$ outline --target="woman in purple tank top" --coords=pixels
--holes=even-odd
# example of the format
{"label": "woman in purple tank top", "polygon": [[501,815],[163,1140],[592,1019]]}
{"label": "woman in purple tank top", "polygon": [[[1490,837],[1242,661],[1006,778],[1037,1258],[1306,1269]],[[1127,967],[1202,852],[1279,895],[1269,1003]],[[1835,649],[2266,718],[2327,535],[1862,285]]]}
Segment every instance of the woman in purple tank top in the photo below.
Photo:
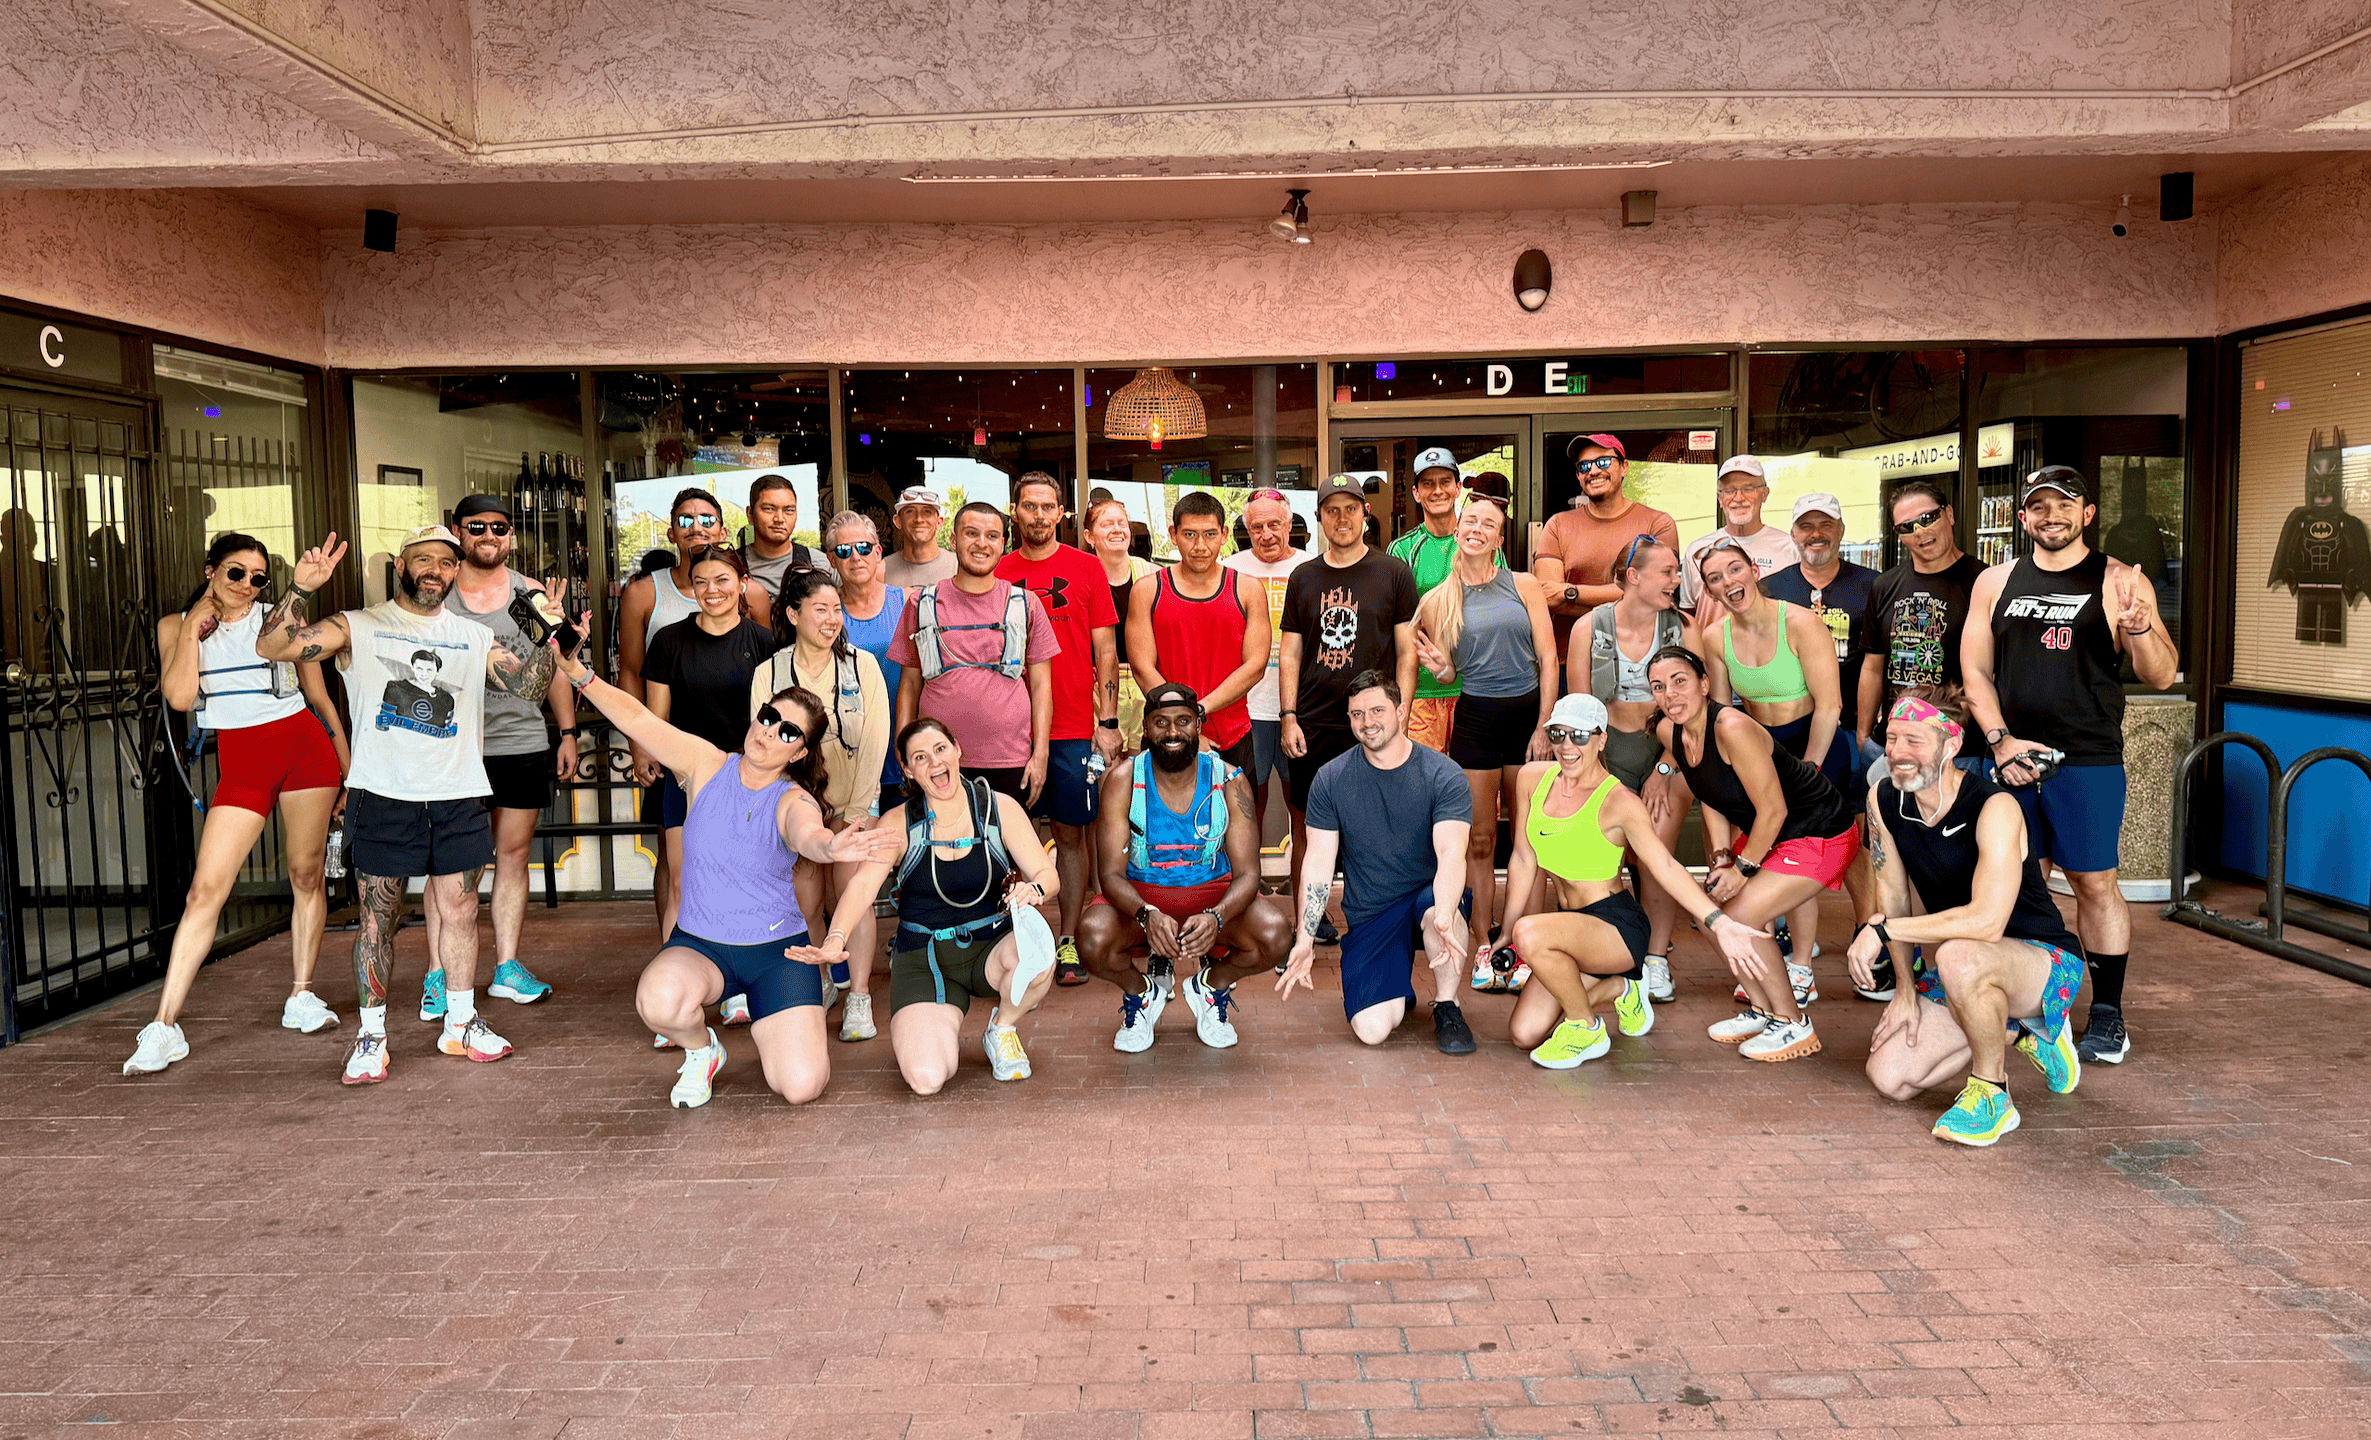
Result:
{"label": "woman in purple tank top", "polygon": [[687,796],[679,909],[675,929],[640,978],[635,1004],[643,1022],[686,1052],[670,1101],[687,1110],[706,1103],[725,1054],[716,1032],[703,1024],[703,1011],[730,993],[746,994],[766,1086],[796,1105],[820,1096],[830,1071],[820,973],[785,952],[808,941],[792,878],[798,857],[829,864],[886,858],[902,849],[902,835],[882,830],[830,830],[817,797],[824,793],[822,762],[816,744],[826,718],[824,703],[803,688],[784,689],[759,708],[735,754],[659,720],[645,706],[568,655],[561,665],[571,684],[642,751],[677,776]]}

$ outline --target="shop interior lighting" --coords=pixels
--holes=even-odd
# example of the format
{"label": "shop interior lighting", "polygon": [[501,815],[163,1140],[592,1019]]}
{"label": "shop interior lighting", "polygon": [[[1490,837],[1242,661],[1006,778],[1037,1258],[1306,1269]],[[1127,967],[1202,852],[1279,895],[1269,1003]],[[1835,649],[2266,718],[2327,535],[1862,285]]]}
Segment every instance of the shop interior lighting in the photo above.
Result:
{"label": "shop interior lighting", "polygon": [[1153,366],[1139,370],[1133,379],[1112,395],[1106,410],[1106,438],[1112,440],[1142,440],[1158,451],[1166,440],[1201,439],[1208,435],[1206,410],[1200,396],[1165,367]]}

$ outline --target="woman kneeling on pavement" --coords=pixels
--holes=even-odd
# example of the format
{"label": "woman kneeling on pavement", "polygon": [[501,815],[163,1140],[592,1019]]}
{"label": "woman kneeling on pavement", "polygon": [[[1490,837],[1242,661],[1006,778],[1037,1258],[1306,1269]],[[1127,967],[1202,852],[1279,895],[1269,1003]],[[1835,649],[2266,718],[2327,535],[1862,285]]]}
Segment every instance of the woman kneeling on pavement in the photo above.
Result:
{"label": "woman kneeling on pavement", "polygon": [[578,693],[674,776],[687,796],[678,914],[668,942],[642,973],[635,1000],[642,1021],[686,1052],[670,1101],[680,1109],[705,1105],[724,1058],[723,1044],[701,1016],[728,993],[746,994],[766,1085],[795,1105],[820,1096],[830,1074],[820,972],[783,949],[807,938],[793,882],[794,864],[801,857],[823,864],[874,859],[888,852],[892,838],[867,830],[830,831],[818,799],[824,785],[817,741],[828,715],[822,701],[804,689],[790,688],[775,694],[750,723],[738,753],[726,752],[657,718],[645,706],[568,655],[561,667]]}
{"label": "woman kneeling on pavement", "polygon": [[[1637,897],[1619,887],[1624,848],[1629,847],[1641,869],[1693,916],[1734,967],[1753,961],[1755,940],[1769,937],[1720,910],[1658,839],[1646,806],[1603,763],[1609,715],[1603,702],[1583,693],[1558,700],[1545,731],[1554,760],[1524,766],[1519,784],[1528,799],[1508,871],[1506,925],[1511,950],[1529,966],[1535,982],[1525,988],[1510,1019],[1510,1038],[1544,1068],[1568,1070],[1608,1052],[1611,1038],[1595,1009],[1611,1003],[1624,1036],[1643,1036],[1654,1024],[1653,1004],[1643,983],[1650,922]],[[1561,890],[1566,911],[1532,910],[1537,886],[1552,881]],[[1492,959],[1487,943],[1476,952],[1477,971]]]}
{"label": "woman kneeling on pavement", "polygon": [[996,1080],[1028,1079],[1031,1067],[1015,1027],[1049,993],[1053,964],[1051,943],[1023,945],[1015,932],[1014,911],[1039,906],[1058,893],[1059,879],[1020,802],[961,772],[961,748],[943,722],[925,716],[906,726],[897,739],[908,799],[882,816],[875,833],[886,838],[886,848],[870,854],[843,886],[831,930],[819,946],[793,948],[793,956],[826,966],[848,961],[847,938],[861,916],[869,915],[885,880],[898,891],[899,921],[890,974],[892,1047],[902,1074],[917,1095],[935,1095],[959,1069],[960,1030],[974,995],[993,1001],[983,1042]]}

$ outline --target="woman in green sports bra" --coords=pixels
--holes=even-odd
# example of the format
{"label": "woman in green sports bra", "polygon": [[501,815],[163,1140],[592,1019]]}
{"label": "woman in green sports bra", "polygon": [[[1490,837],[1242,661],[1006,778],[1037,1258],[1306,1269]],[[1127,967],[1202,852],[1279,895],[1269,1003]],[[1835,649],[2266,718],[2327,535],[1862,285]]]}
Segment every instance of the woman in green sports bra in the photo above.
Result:
{"label": "woman in green sports bra", "polygon": [[[1559,699],[1546,729],[1553,760],[1524,766],[1518,783],[1528,799],[1507,874],[1505,936],[1539,983],[1524,986],[1510,1021],[1510,1038],[1544,1068],[1570,1069],[1608,1052],[1611,1039],[1595,1008],[1611,1004],[1624,1035],[1643,1036],[1653,1027],[1653,1007],[1642,982],[1649,926],[1638,900],[1618,882],[1625,847],[1732,960],[1754,954],[1752,941],[1763,934],[1725,916],[1657,837],[1644,803],[1605,768],[1602,755],[1608,721],[1604,704],[1586,693]],[[1557,884],[1565,910],[1533,910],[1539,894],[1543,873]],[[1474,957],[1477,968],[1490,962],[1492,945],[1484,944]]]}

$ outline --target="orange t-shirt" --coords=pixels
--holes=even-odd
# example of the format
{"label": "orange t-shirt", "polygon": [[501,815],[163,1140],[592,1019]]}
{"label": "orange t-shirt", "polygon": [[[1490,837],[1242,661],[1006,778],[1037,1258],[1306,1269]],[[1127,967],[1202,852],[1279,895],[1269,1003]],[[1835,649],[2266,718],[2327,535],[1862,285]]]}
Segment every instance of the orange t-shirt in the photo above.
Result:
{"label": "orange t-shirt", "polygon": [[[1678,551],[1676,525],[1671,515],[1649,506],[1635,503],[1617,521],[1600,521],[1584,505],[1570,508],[1546,520],[1535,557],[1554,557],[1562,560],[1567,584],[1598,585],[1617,583],[1613,571],[1636,536],[1645,534]],[[1570,632],[1580,617],[1555,614],[1553,618],[1559,654],[1565,651]]]}

